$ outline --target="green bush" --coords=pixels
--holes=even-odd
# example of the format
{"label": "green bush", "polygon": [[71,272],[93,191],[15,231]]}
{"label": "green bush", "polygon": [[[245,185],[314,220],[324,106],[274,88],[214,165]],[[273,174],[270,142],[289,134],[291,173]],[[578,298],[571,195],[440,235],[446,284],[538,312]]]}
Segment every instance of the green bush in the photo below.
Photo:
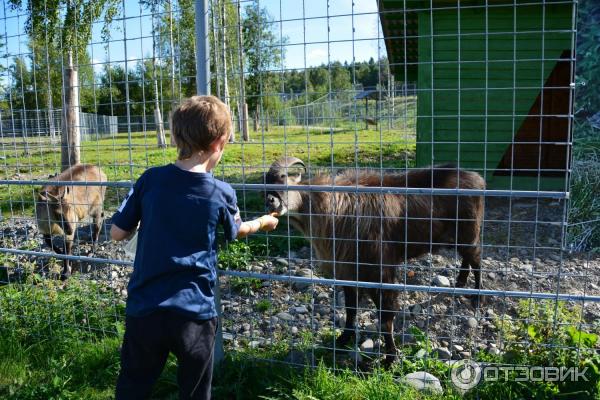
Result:
{"label": "green bush", "polygon": [[484,356],[482,361],[499,365],[556,367],[577,367],[581,371],[587,368],[585,374],[587,381],[583,379],[576,381],[566,380],[562,382],[539,381],[519,382],[514,379],[519,372],[511,373],[508,380],[501,379],[493,382],[484,382],[470,392],[468,398],[500,399],[544,399],[559,398],[596,399],[600,398],[600,359],[598,335],[591,332],[598,332],[599,325],[589,326],[581,319],[581,307],[569,307],[563,302],[526,300],[520,303],[517,318],[504,318],[495,321],[505,344],[505,352],[499,356]]}

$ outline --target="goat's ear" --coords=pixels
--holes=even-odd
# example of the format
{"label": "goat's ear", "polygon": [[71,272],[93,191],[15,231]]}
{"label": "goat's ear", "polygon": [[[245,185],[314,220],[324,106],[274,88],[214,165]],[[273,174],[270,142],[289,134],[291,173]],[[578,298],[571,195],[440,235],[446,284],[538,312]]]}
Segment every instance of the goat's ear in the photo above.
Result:
{"label": "goat's ear", "polygon": [[58,186],[57,188],[57,192],[55,196],[51,196],[54,197],[58,200],[59,199],[65,198],[64,197],[67,192],[67,187],[65,186]]}
{"label": "goat's ear", "polygon": [[45,191],[39,190],[41,191],[37,191],[36,194],[38,201],[45,202],[49,201],[48,200],[47,191]]}

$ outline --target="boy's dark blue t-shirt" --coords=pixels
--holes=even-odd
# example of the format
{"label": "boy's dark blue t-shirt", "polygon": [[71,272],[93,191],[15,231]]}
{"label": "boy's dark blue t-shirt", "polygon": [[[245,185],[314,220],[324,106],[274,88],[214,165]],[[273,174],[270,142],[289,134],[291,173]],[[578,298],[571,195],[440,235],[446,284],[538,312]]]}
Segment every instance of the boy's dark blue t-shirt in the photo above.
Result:
{"label": "boy's dark blue t-shirt", "polygon": [[126,231],[133,231],[140,221],[134,269],[128,286],[127,315],[136,316],[146,315],[158,309],[170,309],[194,319],[209,319],[217,316],[214,300],[214,290],[216,282],[217,246],[217,225],[223,225],[225,240],[230,241],[236,238],[241,223],[235,193],[231,186],[214,178],[211,173],[198,173],[182,170],[173,164],[149,169],[142,174],[112,219],[113,224]]}

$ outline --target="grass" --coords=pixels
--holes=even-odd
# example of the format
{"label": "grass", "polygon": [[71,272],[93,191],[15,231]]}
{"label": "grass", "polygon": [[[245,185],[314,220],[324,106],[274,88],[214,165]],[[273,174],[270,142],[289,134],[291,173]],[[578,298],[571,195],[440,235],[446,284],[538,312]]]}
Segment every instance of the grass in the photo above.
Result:
{"label": "grass", "polygon": [[[215,175],[231,183],[250,182],[260,182],[264,166],[268,166],[275,159],[285,154],[297,156],[314,166],[325,166],[330,165],[368,167],[401,167],[407,163],[412,163],[415,146],[414,126],[403,129],[364,130],[363,124],[348,125],[342,128],[298,127],[273,126],[268,132],[252,133],[251,141],[229,144],[222,161],[215,171]],[[124,133],[96,141],[83,142],[81,146],[81,162],[100,165],[111,181],[134,181],[146,168],[169,163],[176,159],[176,150],[172,147],[164,149],[157,148],[153,132],[137,132],[130,135]],[[44,179],[60,170],[60,143],[50,143],[49,138],[28,138],[26,151],[21,139],[4,138],[0,140],[1,148],[0,156],[4,157],[4,172],[1,179],[16,180],[31,180]],[[31,215],[35,186],[25,185],[8,185],[7,190],[0,191],[0,206],[4,215]],[[110,210],[115,208],[124,194],[110,188],[107,193],[106,207]]]}
{"label": "grass", "polygon": [[571,181],[571,200],[569,216],[570,225],[568,232],[568,242],[573,250],[577,251],[600,250],[600,168],[600,141],[598,137],[599,130],[593,128],[588,121],[580,122],[576,125],[575,134],[576,138],[573,149],[573,159]]}
{"label": "grass", "polygon": [[[333,363],[332,353],[322,348],[313,349],[315,344],[330,342],[334,337],[332,332],[306,332],[294,350],[315,352],[317,368],[299,368],[281,362],[291,349],[289,341],[281,340],[266,348],[242,347],[237,350],[227,349],[225,358],[215,371],[213,394],[215,399],[293,399],[298,400],[331,399],[353,400],[364,399],[441,399],[538,399],[561,398],[598,399],[600,395],[600,362],[598,325],[583,324],[581,308],[564,303],[523,301],[515,318],[495,322],[505,343],[504,354],[496,356],[483,352],[478,354],[478,360],[494,364],[544,366],[550,365],[588,367],[587,382],[564,383],[544,382],[485,382],[465,394],[458,393],[447,380],[451,368],[442,361],[429,358],[418,359],[413,356],[421,349],[429,349],[427,337],[416,329],[412,332],[417,342],[402,347],[403,360],[390,370],[373,369],[356,373],[343,364]],[[123,331],[123,308],[97,295],[101,291],[98,284],[75,277],[65,284],[40,279],[32,272],[23,283],[0,286],[0,398],[10,400],[59,399],[109,399],[114,397],[114,387],[119,369],[119,352]],[[443,396],[417,392],[397,379],[410,372],[426,370],[440,379],[444,388]],[[176,362],[172,356],[153,391],[153,399],[177,399]]]}

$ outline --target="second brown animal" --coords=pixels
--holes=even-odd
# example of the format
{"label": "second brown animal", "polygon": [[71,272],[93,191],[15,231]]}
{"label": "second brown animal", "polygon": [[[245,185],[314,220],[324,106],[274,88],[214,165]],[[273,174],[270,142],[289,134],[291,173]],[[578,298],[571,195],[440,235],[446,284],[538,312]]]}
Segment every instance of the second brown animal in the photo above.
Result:
{"label": "second brown animal", "polygon": [[[56,253],[68,255],[72,255],[72,249],[74,237],[78,224],[86,218],[91,217],[93,221],[92,232],[92,242],[97,243],[103,220],[103,204],[106,190],[105,186],[93,185],[97,182],[106,182],[107,178],[104,172],[97,166],[86,164],[79,164],[69,168],[51,179],[57,183],[46,185],[40,189],[36,197],[36,217],[38,228],[44,239],[45,243],[51,247]],[[72,271],[70,259],[64,259],[61,279],[68,279]],[[58,246],[52,242],[52,235],[62,236],[64,240],[64,249]],[[62,185],[58,182],[67,182],[69,181],[86,183],[82,185]]]}

